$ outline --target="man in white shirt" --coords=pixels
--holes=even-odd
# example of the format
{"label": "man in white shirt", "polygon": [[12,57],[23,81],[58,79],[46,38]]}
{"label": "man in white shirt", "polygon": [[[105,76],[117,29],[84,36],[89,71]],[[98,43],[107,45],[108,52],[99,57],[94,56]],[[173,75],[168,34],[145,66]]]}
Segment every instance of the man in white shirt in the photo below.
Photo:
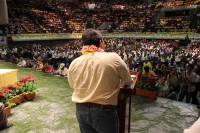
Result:
{"label": "man in white shirt", "polygon": [[17,66],[24,67],[26,63],[26,61],[22,58],[24,57],[20,57],[19,62],[17,65]]}

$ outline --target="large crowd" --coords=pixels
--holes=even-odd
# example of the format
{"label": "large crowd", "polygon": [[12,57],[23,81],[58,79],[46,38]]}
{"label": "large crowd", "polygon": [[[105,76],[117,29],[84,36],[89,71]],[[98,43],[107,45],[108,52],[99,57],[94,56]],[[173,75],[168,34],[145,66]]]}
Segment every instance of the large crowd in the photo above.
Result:
{"label": "large crowd", "polygon": [[[200,75],[200,58],[198,57],[200,54],[200,48],[199,46],[200,42],[194,40],[190,41],[188,45],[183,49],[181,49],[177,46],[179,45],[177,40],[153,40],[155,39],[147,40],[143,39],[137,40],[130,38],[115,38],[117,39],[104,38],[105,50],[107,52],[114,52],[118,54],[124,61],[127,65],[128,69],[136,71],[142,71],[142,73],[146,72],[147,66],[149,71],[158,76],[159,78],[164,77],[164,83],[166,83],[165,89],[158,95],[161,97],[170,98],[174,100],[182,101],[184,96],[190,93],[180,94],[183,83],[183,72],[188,71],[187,67],[192,67],[191,71],[195,73],[195,75]],[[58,44],[51,47],[43,46],[35,44],[27,46],[26,48],[21,48],[14,47],[11,49],[6,49],[3,45],[0,49],[0,59],[10,63],[19,67],[24,67],[44,72],[63,76],[67,76],[67,69],[73,60],[81,55],[82,44],[82,40],[72,40],[64,44]],[[192,103],[199,105],[197,98],[199,86],[199,83],[195,83],[195,88],[190,96],[190,97],[185,101],[189,103],[192,97]],[[169,78],[171,77],[175,78],[172,80]],[[172,76],[168,76],[172,73]]]}
{"label": "large crowd", "polygon": [[[156,0],[151,3],[145,4],[145,2],[138,2],[133,0],[125,1],[114,1],[110,0],[109,2],[105,1],[107,0],[98,2],[94,1],[69,2],[65,2],[55,1],[51,3],[48,2],[27,1],[20,0],[13,2],[13,0],[9,0],[7,1],[9,16],[9,23],[6,27],[6,32],[12,34],[37,33],[65,33],[70,31],[73,32],[82,32],[89,28],[98,28],[102,23],[106,22],[110,22],[113,30],[118,31],[141,32],[197,32],[197,28],[189,28],[191,21],[192,23],[194,15],[189,17],[171,18],[165,18],[157,19],[156,22],[150,21],[157,17],[162,7],[174,7],[179,6],[198,5],[193,1],[187,1],[181,0],[177,1],[173,0],[167,0],[167,2],[162,0]],[[95,4],[95,8],[91,10],[89,9],[88,4],[92,4],[96,3]],[[105,28],[109,30],[109,26]]]}
{"label": "large crowd", "polygon": [[[88,28],[94,28],[96,29],[105,22],[111,23],[106,27],[106,31],[127,32],[184,32],[184,33],[195,32],[199,33],[200,24],[200,20],[197,19],[197,24],[196,28],[191,28],[192,22],[195,22],[195,18],[200,11],[199,8],[191,16],[185,17],[173,17],[159,18],[158,16],[163,6],[164,7],[181,7],[193,5],[198,5],[200,1],[194,0],[155,0],[151,1],[129,0],[104,0],[100,1],[92,0],[82,0],[77,2],[51,1],[47,2],[43,1],[37,1],[31,0],[27,1],[21,0],[7,0],[9,20],[9,24],[0,27],[0,35],[9,34],[45,33],[68,33],[69,31],[72,33],[81,33]],[[129,70],[137,71],[139,78],[147,76],[151,76],[156,77],[157,81],[156,82],[163,85],[163,89],[158,94],[159,97],[166,98],[179,101],[183,101],[185,97],[185,102],[195,104],[200,108],[200,102],[197,97],[200,97],[200,41],[196,40],[187,40],[186,47],[182,48],[179,47],[179,40],[142,39],[138,40],[134,38],[104,38],[103,42],[105,46],[105,52],[113,52],[118,54],[126,64]],[[9,48],[3,45],[0,45],[0,61],[4,61],[18,67],[22,67],[59,76],[68,77],[68,68],[73,60],[82,55],[81,51],[83,47],[82,41],[77,39],[68,41],[66,43],[54,45],[50,47],[37,44],[26,45],[28,47],[15,47]],[[8,123],[6,119],[6,123],[2,127],[7,128],[12,127],[12,123]],[[95,4],[94,10],[89,8],[89,4]],[[5,108],[1,104],[0,108]]]}

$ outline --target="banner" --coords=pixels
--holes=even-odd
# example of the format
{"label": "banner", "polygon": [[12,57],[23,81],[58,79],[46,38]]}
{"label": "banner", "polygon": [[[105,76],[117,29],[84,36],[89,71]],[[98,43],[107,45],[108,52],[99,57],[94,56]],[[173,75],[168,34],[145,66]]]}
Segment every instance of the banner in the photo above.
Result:
{"label": "banner", "polygon": [[[167,33],[150,33],[152,34],[144,33],[125,33],[119,32],[121,33],[102,33],[102,36],[105,38],[126,38],[143,39],[166,39],[185,40],[185,38],[187,34]],[[59,34],[55,33],[47,34],[40,33],[42,34],[8,34],[7,36],[12,38],[13,41],[29,41],[46,40],[52,40],[69,39],[81,39],[82,35],[82,33],[75,33],[71,34],[67,33],[68,34],[63,33]],[[192,33],[194,34],[190,33],[192,34],[188,34],[189,39],[200,39],[200,34]]]}

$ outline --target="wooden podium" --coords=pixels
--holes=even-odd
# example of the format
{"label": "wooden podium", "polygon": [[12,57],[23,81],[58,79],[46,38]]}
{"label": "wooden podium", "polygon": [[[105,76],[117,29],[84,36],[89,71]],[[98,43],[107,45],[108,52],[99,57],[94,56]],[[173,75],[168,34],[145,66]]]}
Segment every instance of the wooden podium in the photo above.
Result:
{"label": "wooden podium", "polygon": [[[118,105],[117,105],[119,121],[119,133],[130,133],[130,125],[131,109],[131,96],[134,92],[134,87],[132,90],[130,87],[126,86],[122,83],[120,86],[120,91],[118,97]],[[135,86],[138,79],[138,73],[134,71],[129,70],[131,76],[132,74],[133,80],[133,84],[131,85]]]}

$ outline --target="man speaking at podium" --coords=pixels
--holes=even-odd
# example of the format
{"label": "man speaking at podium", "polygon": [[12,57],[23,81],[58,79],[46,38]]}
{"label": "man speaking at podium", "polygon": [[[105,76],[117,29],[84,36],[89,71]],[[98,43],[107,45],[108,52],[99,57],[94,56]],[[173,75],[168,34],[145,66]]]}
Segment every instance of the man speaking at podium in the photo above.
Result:
{"label": "man speaking at podium", "polygon": [[76,114],[80,129],[81,133],[118,133],[118,116],[116,107],[118,99],[118,94],[120,89],[119,85],[121,81],[127,84],[131,85],[132,81],[131,77],[125,63],[116,53],[108,53],[104,52],[104,48],[103,39],[101,34],[98,30],[92,29],[88,29],[83,33],[82,38],[83,45],[82,51],[82,55],[74,60],[70,65],[68,73],[68,81],[70,85],[74,90],[72,97],[72,101],[76,103]]}

